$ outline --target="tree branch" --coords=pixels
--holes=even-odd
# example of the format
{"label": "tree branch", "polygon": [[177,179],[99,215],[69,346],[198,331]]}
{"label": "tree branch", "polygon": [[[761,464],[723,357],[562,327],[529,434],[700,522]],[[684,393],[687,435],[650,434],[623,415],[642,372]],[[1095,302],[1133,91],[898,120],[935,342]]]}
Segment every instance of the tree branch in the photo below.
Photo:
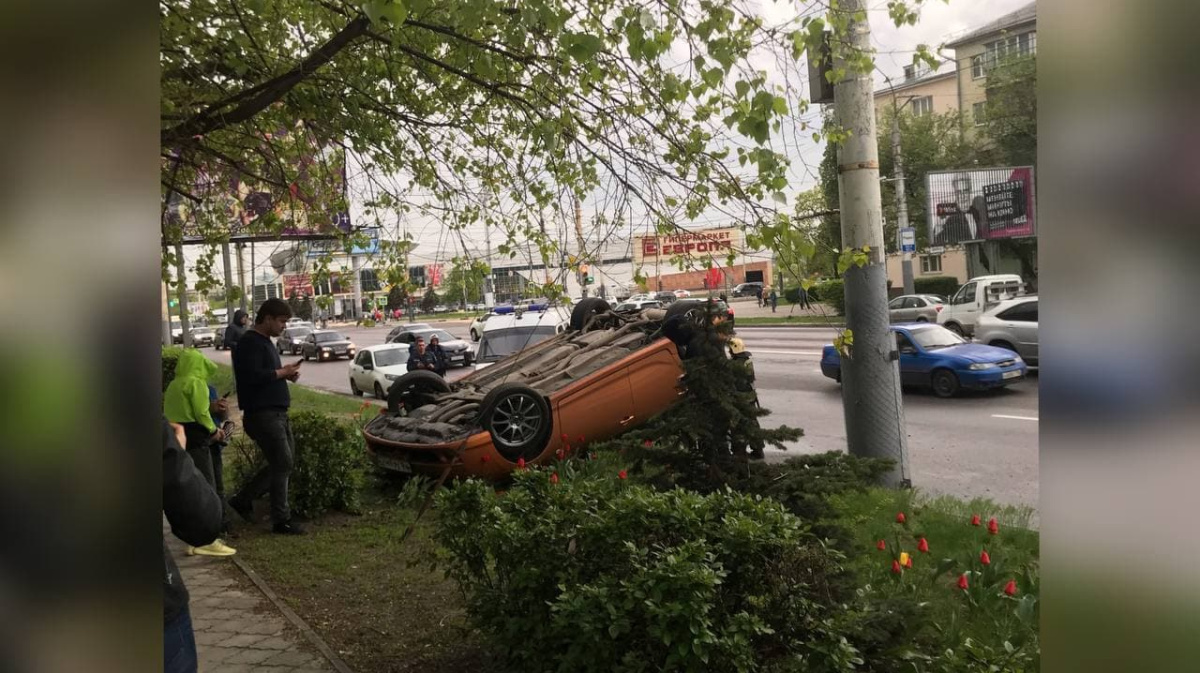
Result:
{"label": "tree branch", "polygon": [[[198,135],[202,135],[249,119],[278,100],[315,71],[327,63],[356,39],[368,33],[370,22],[366,17],[359,17],[348,24],[338,33],[288,72],[216,103],[187,121],[161,132],[160,139],[163,146],[179,145]],[[228,113],[221,112],[238,101],[244,101]]]}

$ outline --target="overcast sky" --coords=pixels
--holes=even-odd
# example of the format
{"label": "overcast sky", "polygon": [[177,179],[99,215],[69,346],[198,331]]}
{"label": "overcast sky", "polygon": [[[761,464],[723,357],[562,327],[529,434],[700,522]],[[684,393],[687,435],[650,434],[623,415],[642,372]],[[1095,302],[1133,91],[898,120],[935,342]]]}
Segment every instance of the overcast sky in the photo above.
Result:
{"label": "overcast sky", "polygon": [[[877,81],[881,87],[885,76],[902,76],[904,66],[911,63],[912,54],[918,44],[927,44],[932,49],[952,38],[979,27],[1027,4],[1028,0],[926,0],[918,25],[896,28],[887,13],[887,0],[868,0],[873,45],[877,51]],[[458,254],[456,237],[448,237],[441,224],[423,217],[404,225],[419,243],[413,264],[445,260]],[[816,170],[823,152],[823,143],[815,143],[803,132],[799,144],[786,148],[793,161],[791,195],[812,187],[816,182]],[[815,3],[800,0],[760,0],[762,12],[769,23],[777,23],[798,12],[805,14],[814,13]],[[481,231],[466,231],[465,238],[473,256],[481,255],[484,238]],[[265,255],[281,248],[278,243],[256,245],[259,252],[256,267],[271,273]],[[712,222],[706,226],[720,226],[720,217],[701,215],[701,221]],[[194,246],[186,252],[189,262],[199,256],[200,248]],[[819,114],[815,106],[808,116],[810,123],[819,123]],[[771,64],[764,62],[759,67],[775,70]],[[585,222],[589,216],[586,202],[584,209]]]}

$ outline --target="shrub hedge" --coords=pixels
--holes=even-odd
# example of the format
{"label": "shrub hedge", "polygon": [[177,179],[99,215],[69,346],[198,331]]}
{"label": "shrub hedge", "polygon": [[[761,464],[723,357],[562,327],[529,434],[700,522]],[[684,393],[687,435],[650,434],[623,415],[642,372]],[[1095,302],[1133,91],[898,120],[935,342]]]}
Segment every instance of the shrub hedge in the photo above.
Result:
{"label": "shrub hedge", "polygon": [[827,305],[834,309],[837,315],[844,315],[845,310],[844,289],[843,281],[840,279],[830,279],[817,284],[809,293],[815,292],[815,296],[810,297]]}
{"label": "shrub hedge", "polygon": [[914,278],[914,289],[916,294],[937,294],[948,298],[955,293],[960,285],[960,283],[956,278],[947,276],[933,276],[933,277]]}

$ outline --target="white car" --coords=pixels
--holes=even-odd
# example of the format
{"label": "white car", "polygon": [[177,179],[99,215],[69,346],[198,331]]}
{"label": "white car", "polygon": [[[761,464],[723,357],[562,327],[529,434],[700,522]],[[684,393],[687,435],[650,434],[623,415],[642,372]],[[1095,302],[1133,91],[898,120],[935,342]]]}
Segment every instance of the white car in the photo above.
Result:
{"label": "white car", "polygon": [[689,298],[691,297],[691,293],[687,290],[682,289],[678,289],[674,291],[675,296],[680,299]]}
{"label": "white car", "polygon": [[624,311],[628,310],[639,311],[648,308],[662,308],[662,303],[656,300],[651,299],[643,300],[635,300],[631,299],[617,305],[614,309],[616,311]]}
{"label": "white car", "polygon": [[469,332],[471,340],[475,342],[479,341],[484,331],[486,322],[494,313],[489,312],[475,317],[471,322],[469,326]]}
{"label": "white car", "polygon": [[350,387],[354,395],[361,396],[366,392],[371,392],[379,399],[386,399],[388,389],[395,380],[406,373],[409,351],[407,344],[384,344],[363,348],[351,362],[349,369]]}
{"label": "white car", "polygon": [[639,293],[629,297],[624,301],[628,302],[651,301],[655,301],[653,294],[645,293]]}

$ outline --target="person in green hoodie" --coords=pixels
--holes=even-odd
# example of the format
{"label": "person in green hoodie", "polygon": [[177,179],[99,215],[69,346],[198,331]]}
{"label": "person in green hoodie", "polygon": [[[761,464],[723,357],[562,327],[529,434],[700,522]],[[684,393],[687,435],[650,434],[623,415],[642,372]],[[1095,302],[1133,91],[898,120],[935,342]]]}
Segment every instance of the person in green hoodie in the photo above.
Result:
{"label": "person in green hoodie", "polygon": [[[186,438],[186,450],[209,485],[215,487],[214,463],[212,457],[212,444],[224,440],[224,434],[212,418],[212,407],[225,403],[219,400],[214,404],[210,399],[208,381],[217,372],[216,365],[197,350],[185,349],[179,354],[174,377],[164,393],[164,414],[168,420],[183,426]],[[188,555],[229,556],[237,552],[219,539],[210,544],[199,547],[189,547]],[[228,516],[223,514],[222,531],[227,531],[231,528]]]}

